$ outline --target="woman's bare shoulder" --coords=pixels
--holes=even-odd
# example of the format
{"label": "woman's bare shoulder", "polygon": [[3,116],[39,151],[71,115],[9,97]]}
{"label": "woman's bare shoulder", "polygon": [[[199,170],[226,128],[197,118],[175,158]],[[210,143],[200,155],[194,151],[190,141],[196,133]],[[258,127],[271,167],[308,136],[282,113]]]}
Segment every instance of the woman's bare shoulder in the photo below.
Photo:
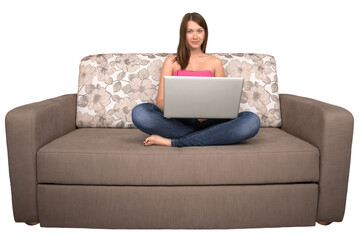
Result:
{"label": "woman's bare shoulder", "polygon": [[219,57],[215,56],[210,56],[210,65],[213,70],[215,76],[222,76],[226,75],[224,73],[223,63],[221,59]]}
{"label": "woman's bare shoulder", "polygon": [[161,78],[165,75],[171,75],[178,67],[177,61],[174,61],[175,55],[170,55],[165,58],[162,68],[162,74]]}
{"label": "woman's bare shoulder", "polygon": [[219,57],[211,55],[212,56],[210,56],[213,61],[218,61],[221,59]]}
{"label": "woman's bare shoulder", "polygon": [[170,55],[164,60],[167,61],[173,62],[173,59],[177,58],[176,57],[176,55]]}
{"label": "woman's bare shoulder", "polygon": [[219,66],[218,65],[222,64],[222,61],[219,57],[215,56],[211,56],[211,60],[215,66]]}
{"label": "woman's bare shoulder", "polygon": [[178,61],[174,61],[174,60],[176,56],[177,55],[170,55],[165,59],[164,64],[166,65],[175,67],[175,66],[177,62]]}
{"label": "woman's bare shoulder", "polygon": [[178,69],[180,68],[180,67],[179,63],[175,60],[174,62],[174,60],[176,57],[176,55],[170,55],[165,59],[167,60],[165,60],[172,69],[172,73],[173,72]]}

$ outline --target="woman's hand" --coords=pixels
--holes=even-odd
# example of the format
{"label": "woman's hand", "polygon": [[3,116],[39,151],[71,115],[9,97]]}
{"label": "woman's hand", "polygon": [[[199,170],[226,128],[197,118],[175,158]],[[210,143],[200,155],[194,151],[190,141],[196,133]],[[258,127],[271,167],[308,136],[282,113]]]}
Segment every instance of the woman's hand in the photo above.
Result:
{"label": "woman's hand", "polygon": [[202,122],[207,120],[209,119],[196,119],[200,122]]}

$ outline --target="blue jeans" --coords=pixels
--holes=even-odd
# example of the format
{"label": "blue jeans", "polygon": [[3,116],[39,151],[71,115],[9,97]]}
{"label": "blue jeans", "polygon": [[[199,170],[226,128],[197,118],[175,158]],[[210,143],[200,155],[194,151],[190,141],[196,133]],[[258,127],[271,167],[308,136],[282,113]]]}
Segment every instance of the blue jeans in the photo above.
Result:
{"label": "blue jeans", "polygon": [[150,103],[142,103],[133,108],[132,113],[132,120],[134,125],[140,130],[150,135],[155,134],[167,138],[171,138],[171,147],[197,146],[216,145],[221,145],[237,143],[243,140],[253,137],[258,133],[260,126],[260,119],[257,114],[250,112],[240,112],[237,118],[233,119],[209,119],[203,122],[199,122],[196,118],[166,118],[163,116],[163,112],[157,105]]}

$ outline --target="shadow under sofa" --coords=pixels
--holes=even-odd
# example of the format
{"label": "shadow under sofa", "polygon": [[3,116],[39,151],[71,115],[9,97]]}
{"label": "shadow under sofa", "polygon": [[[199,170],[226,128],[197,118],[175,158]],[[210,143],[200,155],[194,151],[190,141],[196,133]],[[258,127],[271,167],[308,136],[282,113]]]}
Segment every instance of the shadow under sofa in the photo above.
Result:
{"label": "shadow under sofa", "polygon": [[5,120],[14,218],[16,222],[39,223],[43,227],[62,227],[164,229],[168,228],[185,229],[245,228],[295,226],[313,226],[317,222],[326,223],[342,221],[345,209],[353,130],[353,115],[343,108],[308,98],[287,94],[280,94],[282,126],[278,128],[261,128],[255,137],[236,144],[229,145],[174,148],[159,146],[146,147],[141,143],[148,135],[137,129],[103,128],[77,128],[75,122],[77,94],[69,94],[17,107],[7,113]]}

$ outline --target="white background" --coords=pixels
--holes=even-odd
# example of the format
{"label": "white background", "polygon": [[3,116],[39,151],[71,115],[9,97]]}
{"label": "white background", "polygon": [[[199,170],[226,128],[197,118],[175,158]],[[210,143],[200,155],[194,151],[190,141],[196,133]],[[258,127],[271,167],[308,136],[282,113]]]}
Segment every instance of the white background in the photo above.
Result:
{"label": "white background", "polygon": [[[223,238],[228,239],[248,237],[260,238],[299,239],[337,239],[346,238],[347,234],[361,228],[362,204],[361,188],[362,178],[362,131],[360,123],[362,119],[361,85],[363,69],[362,25],[363,21],[362,7],[358,1],[258,1],[233,1],[229,0],[215,1],[163,1],[159,0],[145,1],[43,1],[34,0],[30,1],[2,1],[0,5],[1,47],[0,67],[1,79],[1,118],[3,122],[1,126],[0,150],[1,156],[0,178],[1,195],[0,206],[2,235],[10,234],[14,237],[19,236],[29,239],[60,239],[80,237],[90,239],[125,237],[139,238],[178,239]],[[31,227],[21,223],[15,223],[13,219],[5,133],[5,116],[7,112],[18,106],[51,98],[66,94],[77,92],[79,63],[82,57],[98,53],[176,53],[179,36],[179,28],[183,15],[189,12],[198,12],[203,15],[208,24],[209,34],[207,53],[231,52],[238,53],[263,53],[273,55],[276,60],[279,85],[279,92],[299,95],[319,100],[343,107],[354,115],[355,121],[349,184],[345,217],[342,223],[334,223],[328,226],[253,229],[215,230],[125,230],[42,228],[38,225]]]}

